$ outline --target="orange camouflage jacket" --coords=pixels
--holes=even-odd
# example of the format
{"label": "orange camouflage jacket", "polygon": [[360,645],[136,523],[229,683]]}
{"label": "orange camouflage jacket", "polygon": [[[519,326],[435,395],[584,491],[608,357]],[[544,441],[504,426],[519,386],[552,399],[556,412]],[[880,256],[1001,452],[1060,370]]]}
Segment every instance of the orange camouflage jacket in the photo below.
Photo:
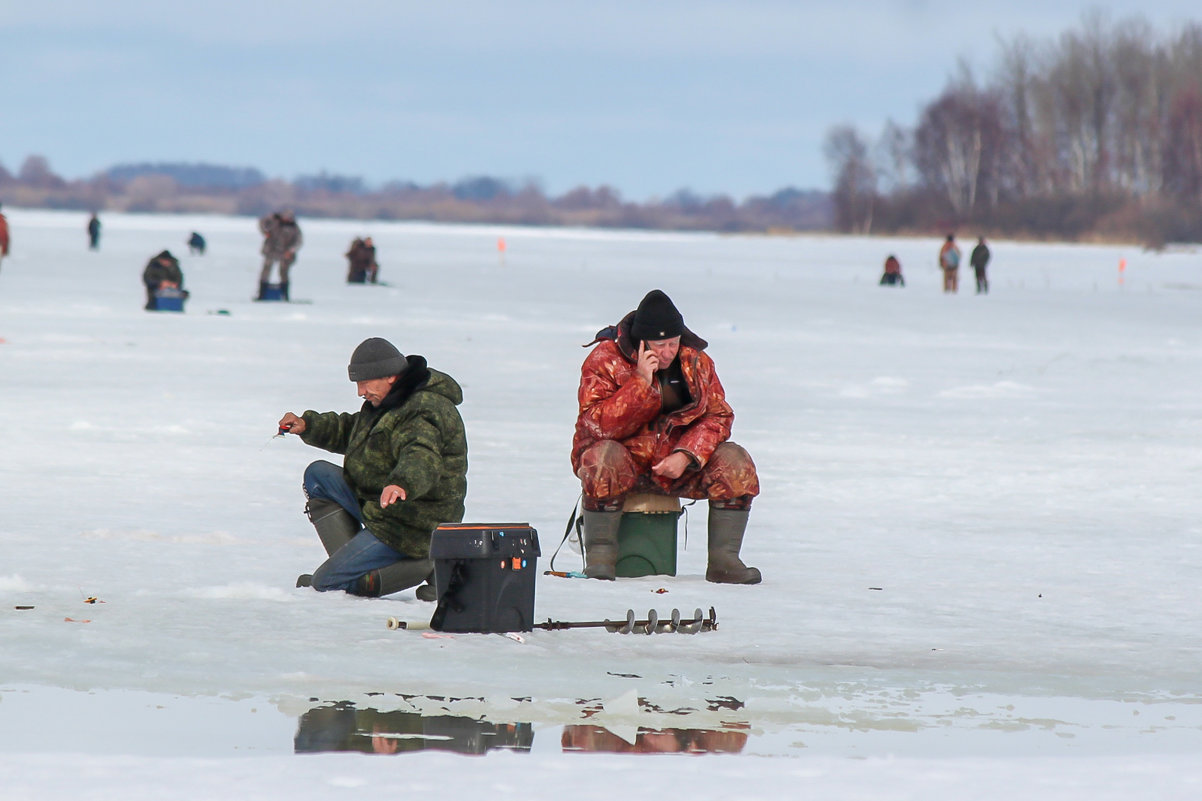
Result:
{"label": "orange camouflage jacket", "polygon": [[[636,344],[629,335],[632,311],[620,323],[599,332],[594,342],[599,342],[583,363],[578,394],[579,410],[571,456],[573,471],[579,471],[581,455],[591,444],[604,439],[616,440],[628,450],[641,472],[649,473],[650,467],[675,451],[685,451],[693,461],[691,469],[699,469],[706,464],[716,448],[730,437],[734,414],[726,399],[712,360],[704,351],[708,343],[685,328],[678,357],[692,401],[669,415],[662,414],[662,397],[658,385],[645,382],[636,375]],[[652,479],[666,490],[673,481],[656,476]]]}

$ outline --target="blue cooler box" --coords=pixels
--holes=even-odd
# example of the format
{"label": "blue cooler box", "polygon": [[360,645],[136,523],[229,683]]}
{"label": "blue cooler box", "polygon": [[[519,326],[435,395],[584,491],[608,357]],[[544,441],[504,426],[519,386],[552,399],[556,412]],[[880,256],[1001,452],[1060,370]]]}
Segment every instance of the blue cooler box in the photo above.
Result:
{"label": "blue cooler box", "polygon": [[257,299],[261,301],[286,301],[287,299],[284,294],[283,287],[279,284],[268,283],[262,290],[262,297]]}
{"label": "blue cooler box", "polygon": [[175,288],[163,288],[155,291],[155,311],[167,311],[182,312],[184,309],[184,303],[188,296],[185,291]]}

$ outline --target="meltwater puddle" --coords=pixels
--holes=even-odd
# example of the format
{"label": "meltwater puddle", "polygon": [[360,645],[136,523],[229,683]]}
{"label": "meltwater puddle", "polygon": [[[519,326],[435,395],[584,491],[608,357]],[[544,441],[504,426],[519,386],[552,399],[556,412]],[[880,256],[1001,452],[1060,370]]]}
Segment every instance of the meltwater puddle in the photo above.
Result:
{"label": "meltwater puddle", "polygon": [[[0,687],[0,751],[11,753],[83,752],[148,756],[217,756],[336,752],[398,754],[429,750],[478,755],[497,750],[518,752],[543,751],[627,753],[739,753],[747,743],[749,723],[735,715],[730,723],[692,726],[686,721],[693,716],[713,721],[714,710],[736,711],[742,704],[732,699],[714,699],[700,708],[662,709],[630,693],[609,701],[589,699],[543,703],[510,698],[493,703],[485,699],[401,694],[373,694],[376,703],[311,699],[306,703],[180,696],[122,690],[77,691],[42,687]],[[679,719],[680,725],[652,727],[633,722],[640,715]]]}
{"label": "meltwater puddle", "polygon": [[1195,696],[1134,700],[999,695],[950,689],[852,686],[813,688],[768,696],[752,693],[747,702],[730,696],[694,697],[683,706],[651,702],[633,689],[612,699],[541,699],[371,693],[353,700],[283,698],[275,700],[178,696],[127,690],[76,691],[60,688],[0,685],[0,751],[7,753],[86,753],[182,757],[348,752],[393,755],[429,750],[480,756],[491,752],[554,753],[736,754],[773,757],[806,755],[877,756],[1093,755],[1139,753],[1196,753],[1202,749],[1202,700]]}

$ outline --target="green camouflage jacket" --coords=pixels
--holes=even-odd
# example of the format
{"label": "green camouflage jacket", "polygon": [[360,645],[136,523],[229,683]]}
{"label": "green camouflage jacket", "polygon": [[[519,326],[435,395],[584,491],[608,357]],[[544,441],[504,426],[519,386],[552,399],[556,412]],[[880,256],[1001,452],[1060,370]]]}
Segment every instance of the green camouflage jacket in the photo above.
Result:
{"label": "green camouflage jacket", "polygon": [[[441,522],[462,522],[466,492],[467,446],[464,425],[456,406],[462,402],[462,390],[451,376],[427,368],[423,356],[407,356],[409,367],[378,408],[366,401],[358,413],[304,411],[305,430],[300,437],[306,443],[344,456],[343,475],[358,499],[366,528],[382,542],[412,558],[428,558],[430,535]],[[382,509],[379,500],[383,487],[396,484],[404,489],[408,498]]]}

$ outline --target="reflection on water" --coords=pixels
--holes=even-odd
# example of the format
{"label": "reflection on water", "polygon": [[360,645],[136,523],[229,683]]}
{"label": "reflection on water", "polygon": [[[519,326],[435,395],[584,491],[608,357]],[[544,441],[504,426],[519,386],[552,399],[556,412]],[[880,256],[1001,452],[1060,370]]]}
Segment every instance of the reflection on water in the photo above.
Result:
{"label": "reflection on water", "polygon": [[493,723],[464,716],[444,715],[424,715],[412,712],[358,709],[348,702],[340,702],[332,705],[313,708],[300,717],[293,747],[297,753],[339,751],[356,751],[368,753],[389,754],[425,750],[439,750],[467,754],[483,754],[492,749],[530,751],[534,734],[530,723]]}
{"label": "reflection on water", "polygon": [[[531,722],[492,722],[479,717],[417,711],[388,711],[357,707],[347,700],[315,706],[300,716],[294,740],[295,753],[346,751],[387,754],[427,750],[438,750],[475,755],[497,749],[530,752],[535,737]],[[648,753],[738,753],[747,745],[747,722],[724,723],[721,729],[691,728],[653,728],[645,726],[604,726],[593,719],[587,724],[565,724],[559,743],[565,752]],[[606,711],[599,699],[580,699],[574,704],[581,719],[591,719]],[[632,699],[637,711],[686,716],[699,710],[687,708],[664,710],[642,699]],[[743,703],[729,697],[707,701],[709,711],[740,709]],[[399,695],[420,710],[424,702],[484,701],[484,699],[454,699]],[[524,704],[530,699],[510,699]]]}
{"label": "reflection on water", "polygon": [[567,752],[648,753],[739,753],[747,744],[748,732],[698,729],[638,729],[633,743],[603,727],[583,724],[565,726],[561,739],[562,749]]}
{"label": "reflection on water", "polygon": [[[0,684],[0,753],[73,753],[83,741],[94,754],[188,757],[320,752],[393,753],[431,748],[466,754],[482,754],[499,749],[528,753],[733,753],[762,756],[930,756],[1094,756],[1137,753],[1202,753],[1202,702],[1196,693],[1159,697],[1092,698],[980,693],[962,686],[913,688],[854,683],[797,689],[784,683],[738,698],[714,691],[662,692],[633,687],[621,695],[602,698],[477,696],[371,693],[344,700],[283,696],[277,699],[198,697],[113,689],[84,692],[59,688]],[[70,720],[70,736],[64,736],[63,721]]]}

